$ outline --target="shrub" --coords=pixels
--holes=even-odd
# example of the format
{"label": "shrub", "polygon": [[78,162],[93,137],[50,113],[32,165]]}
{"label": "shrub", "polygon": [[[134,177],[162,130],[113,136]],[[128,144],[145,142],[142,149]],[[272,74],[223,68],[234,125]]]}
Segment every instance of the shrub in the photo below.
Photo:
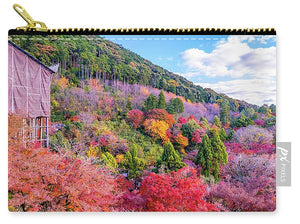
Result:
{"label": "shrub", "polygon": [[226,150],[230,153],[237,154],[243,153],[246,154],[270,154],[275,153],[276,149],[275,145],[265,144],[254,143],[251,145],[251,149],[248,149],[244,147],[241,143],[225,143]]}
{"label": "shrub", "polygon": [[238,154],[234,156],[231,156],[222,173],[222,181],[217,185],[213,186],[210,193],[211,201],[221,203],[225,210],[234,211],[274,211],[276,207],[276,194],[275,171],[275,156],[264,155],[266,156]]}
{"label": "shrub", "polygon": [[206,194],[206,185],[202,181],[197,175],[195,170],[187,167],[188,168],[183,168],[175,172],[159,174],[152,173],[144,179],[141,185],[140,192],[141,196],[145,201],[145,206],[143,210],[148,211],[171,211],[175,212],[180,211],[218,211],[218,209],[214,204],[208,203],[203,199]]}
{"label": "shrub", "polygon": [[266,129],[254,126],[250,126],[246,127],[238,129],[233,137],[234,140],[242,144],[248,149],[253,149],[253,143],[264,144],[272,144],[273,136],[273,134],[267,130]]}
{"label": "shrub", "polygon": [[265,121],[262,119],[258,119],[260,120],[256,120],[254,121],[255,125],[262,127],[266,126],[265,125]]}

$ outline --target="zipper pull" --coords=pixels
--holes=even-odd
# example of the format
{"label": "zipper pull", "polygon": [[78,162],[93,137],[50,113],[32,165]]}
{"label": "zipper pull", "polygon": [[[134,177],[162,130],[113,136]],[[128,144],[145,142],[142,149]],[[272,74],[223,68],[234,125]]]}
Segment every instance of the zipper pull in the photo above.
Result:
{"label": "zipper pull", "polygon": [[[27,22],[27,26],[19,27],[15,28],[18,30],[21,30],[19,29],[26,31],[30,30],[46,32],[48,31],[48,29],[45,24],[45,23],[38,21],[33,20],[33,19],[23,7],[18,4],[14,4],[13,7],[16,12]],[[40,26],[37,26],[38,25]]]}

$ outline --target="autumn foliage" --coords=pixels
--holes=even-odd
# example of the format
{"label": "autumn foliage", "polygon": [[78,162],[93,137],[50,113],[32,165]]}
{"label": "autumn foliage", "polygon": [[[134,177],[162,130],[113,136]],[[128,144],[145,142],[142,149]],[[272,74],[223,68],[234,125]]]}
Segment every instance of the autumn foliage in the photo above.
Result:
{"label": "autumn foliage", "polygon": [[169,127],[168,123],[165,122],[165,121],[150,119],[146,119],[144,122],[145,132],[151,136],[155,139],[163,140],[161,141],[164,142],[168,140],[167,135],[167,131]]}
{"label": "autumn foliage", "polygon": [[172,172],[167,174],[158,174],[152,173],[143,180],[140,190],[141,197],[145,200],[145,211],[171,211],[175,212],[180,211],[218,211],[218,208],[212,204],[206,202],[203,198],[206,194],[206,186],[203,182],[197,175],[195,170],[191,168],[182,168],[176,172]]}
{"label": "autumn foliage", "polygon": [[89,161],[85,161],[66,155],[62,155],[52,152],[45,148],[41,148],[40,144],[34,143],[25,148],[23,143],[14,139],[13,133],[17,132],[20,128],[11,126],[9,141],[9,154],[8,165],[9,169],[8,180],[8,186],[10,198],[9,203],[9,207],[11,211],[113,211],[117,209],[118,200],[122,193],[118,190],[116,180],[112,174],[105,168],[98,168]]}
{"label": "autumn foliage", "polygon": [[211,201],[221,203],[223,211],[275,211],[276,194],[275,171],[275,159],[274,155],[254,155],[238,154],[230,156],[229,161],[224,168],[222,172],[223,180],[217,185],[213,186],[210,193]]}
{"label": "autumn foliage", "polygon": [[107,169],[100,169],[88,162],[77,159],[72,159],[68,157],[63,157],[46,149],[42,149],[35,147],[24,149],[10,149],[9,168],[9,191],[13,198],[9,202],[10,209],[18,211],[111,211],[115,210],[119,198],[121,194],[117,189],[116,181]]}
{"label": "autumn foliage", "polygon": [[169,126],[173,125],[175,121],[172,116],[172,115],[169,114],[166,110],[162,109],[153,109],[149,111],[145,114],[146,119],[151,119],[158,120],[166,122]]}
{"label": "autumn foliage", "polygon": [[62,77],[55,81],[55,82],[60,88],[64,89],[68,87],[69,86],[69,82],[67,78],[66,77]]}
{"label": "autumn foliage", "polygon": [[139,127],[141,124],[143,120],[143,112],[137,109],[136,109],[129,111],[127,115],[128,119],[128,121],[132,124],[135,129]]}

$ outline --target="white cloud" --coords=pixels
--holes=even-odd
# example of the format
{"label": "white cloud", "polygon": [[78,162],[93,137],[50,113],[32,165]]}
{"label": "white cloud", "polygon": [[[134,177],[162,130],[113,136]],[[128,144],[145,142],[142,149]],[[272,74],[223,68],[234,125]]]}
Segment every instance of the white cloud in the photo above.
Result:
{"label": "white cloud", "polygon": [[[243,100],[247,102],[259,105],[275,103],[276,99],[276,85],[275,81],[276,73],[276,47],[262,48],[252,48],[247,44],[254,41],[257,41],[262,44],[266,44],[269,41],[275,41],[275,36],[229,36],[227,40],[222,40],[217,43],[216,48],[209,53],[197,48],[188,49],[181,54],[186,70],[182,75],[191,80],[196,78],[199,80],[205,80],[205,77],[215,78],[217,82],[212,84],[208,83],[198,83],[204,87],[211,88],[219,93],[223,93],[231,97]],[[234,80],[228,81],[217,81],[221,77],[229,77]]]}
{"label": "white cloud", "polygon": [[214,90],[219,93],[223,93],[233,98],[244,100],[249,103],[260,105],[264,104],[264,103],[268,104],[272,104],[272,103],[276,104],[276,82],[273,78],[271,82],[269,79],[265,79],[259,78],[261,79],[240,79],[228,81],[219,82],[211,84],[212,83],[196,83],[206,88],[210,88]]}
{"label": "white cloud", "polygon": [[[207,53],[203,50],[196,48],[188,49],[181,54],[183,61],[183,63],[186,67],[186,74],[202,75],[210,77],[224,76],[235,77],[233,78],[242,77],[247,74],[254,77],[264,77],[266,76],[271,77],[276,75],[276,47],[264,48],[259,48],[253,49],[249,47],[246,41],[250,42],[255,40],[256,36],[231,36],[225,41],[220,41],[211,53]],[[262,40],[266,42],[266,39]]]}

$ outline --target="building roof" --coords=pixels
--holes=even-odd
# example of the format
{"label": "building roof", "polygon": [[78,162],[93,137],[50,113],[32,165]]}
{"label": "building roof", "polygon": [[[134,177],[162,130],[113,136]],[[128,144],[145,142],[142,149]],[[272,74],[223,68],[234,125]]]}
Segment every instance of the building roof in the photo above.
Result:
{"label": "building roof", "polygon": [[12,41],[8,40],[8,43],[15,47],[15,48],[19,50],[23,53],[30,57],[30,58],[36,62],[41,65],[52,73],[55,73],[55,71],[54,71],[50,68],[37,59],[29,53],[27,52],[23,49],[14,43]]}

